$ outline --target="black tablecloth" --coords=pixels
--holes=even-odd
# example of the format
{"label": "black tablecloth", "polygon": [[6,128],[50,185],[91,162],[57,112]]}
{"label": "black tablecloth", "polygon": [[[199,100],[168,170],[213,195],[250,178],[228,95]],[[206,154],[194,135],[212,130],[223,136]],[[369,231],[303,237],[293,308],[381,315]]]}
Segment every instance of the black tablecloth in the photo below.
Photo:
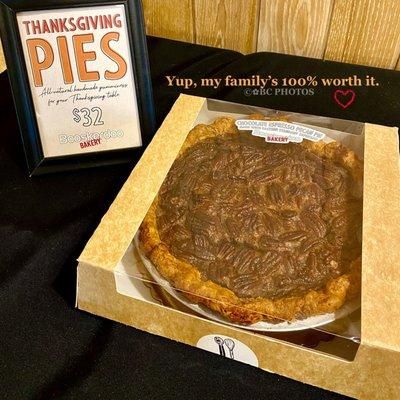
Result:
{"label": "black tablecloth", "polygon": [[[28,178],[7,76],[4,72],[0,77],[1,132],[0,137],[0,349],[0,394],[5,399],[47,399],[51,398],[92,399],[205,398],[228,399],[236,398],[297,399],[333,399],[341,396],[309,386],[158,337],[76,310],[74,304],[77,257],[135,164],[114,166]],[[315,88],[315,96],[245,96],[241,88],[223,88],[218,90],[199,88],[188,93],[268,106],[274,108],[318,114],[398,126],[400,122],[399,73],[267,53],[244,56],[238,53],[158,39],[148,39],[158,123],[162,121],[181,89],[167,86],[165,75],[177,75],[193,78],[231,75],[242,77],[257,74],[280,76],[301,76],[308,75],[344,77],[351,75],[374,75],[380,83],[380,87],[356,88],[356,102],[345,111],[333,102],[331,88]]]}

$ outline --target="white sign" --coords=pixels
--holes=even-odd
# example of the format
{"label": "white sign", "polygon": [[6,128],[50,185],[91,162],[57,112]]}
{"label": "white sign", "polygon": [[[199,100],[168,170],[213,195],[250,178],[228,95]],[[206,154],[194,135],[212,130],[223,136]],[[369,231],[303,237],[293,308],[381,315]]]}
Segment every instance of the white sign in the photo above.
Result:
{"label": "white sign", "polygon": [[51,157],[125,148],[137,147],[141,145],[141,137],[134,78],[129,43],[125,9],[123,5],[102,6],[21,12],[17,14],[17,19],[43,150],[45,157]]}

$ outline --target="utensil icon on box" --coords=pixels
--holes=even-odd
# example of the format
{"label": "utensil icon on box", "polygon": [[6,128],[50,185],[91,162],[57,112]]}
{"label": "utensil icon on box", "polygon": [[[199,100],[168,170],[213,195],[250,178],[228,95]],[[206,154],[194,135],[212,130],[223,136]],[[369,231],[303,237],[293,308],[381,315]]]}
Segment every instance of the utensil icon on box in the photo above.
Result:
{"label": "utensil icon on box", "polygon": [[229,358],[234,359],[234,353],[235,343],[232,339],[228,338],[224,339],[218,336],[214,336],[214,340],[217,344],[219,347],[219,354],[222,356],[226,357],[225,347],[225,345],[228,350],[229,356]]}

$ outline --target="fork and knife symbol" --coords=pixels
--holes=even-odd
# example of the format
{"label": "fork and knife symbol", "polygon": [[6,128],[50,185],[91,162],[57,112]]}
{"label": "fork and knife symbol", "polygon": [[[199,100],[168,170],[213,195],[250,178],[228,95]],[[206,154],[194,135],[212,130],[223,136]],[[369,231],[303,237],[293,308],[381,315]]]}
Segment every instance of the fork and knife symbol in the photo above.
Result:
{"label": "fork and knife symbol", "polygon": [[226,357],[226,354],[224,346],[226,346],[229,352],[229,358],[234,359],[234,354],[233,350],[235,346],[235,342],[231,339],[228,338],[224,339],[218,336],[214,336],[214,341],[218,344],[219,348],[219,351],[220,355]]}

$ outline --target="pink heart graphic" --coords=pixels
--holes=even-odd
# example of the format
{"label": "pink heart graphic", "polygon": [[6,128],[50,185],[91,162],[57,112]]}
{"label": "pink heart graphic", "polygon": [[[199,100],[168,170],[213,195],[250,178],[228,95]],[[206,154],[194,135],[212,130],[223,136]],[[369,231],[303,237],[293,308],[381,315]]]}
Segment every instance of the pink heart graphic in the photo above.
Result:
{"label": "pink heart graphic", "polygon": [[355,100],[356,96],[356,93],[351,89],[345,90],[341,90],[339,89],[334,92],[334,99],[339,106],[340,106],[344,109],[348,108]]}

